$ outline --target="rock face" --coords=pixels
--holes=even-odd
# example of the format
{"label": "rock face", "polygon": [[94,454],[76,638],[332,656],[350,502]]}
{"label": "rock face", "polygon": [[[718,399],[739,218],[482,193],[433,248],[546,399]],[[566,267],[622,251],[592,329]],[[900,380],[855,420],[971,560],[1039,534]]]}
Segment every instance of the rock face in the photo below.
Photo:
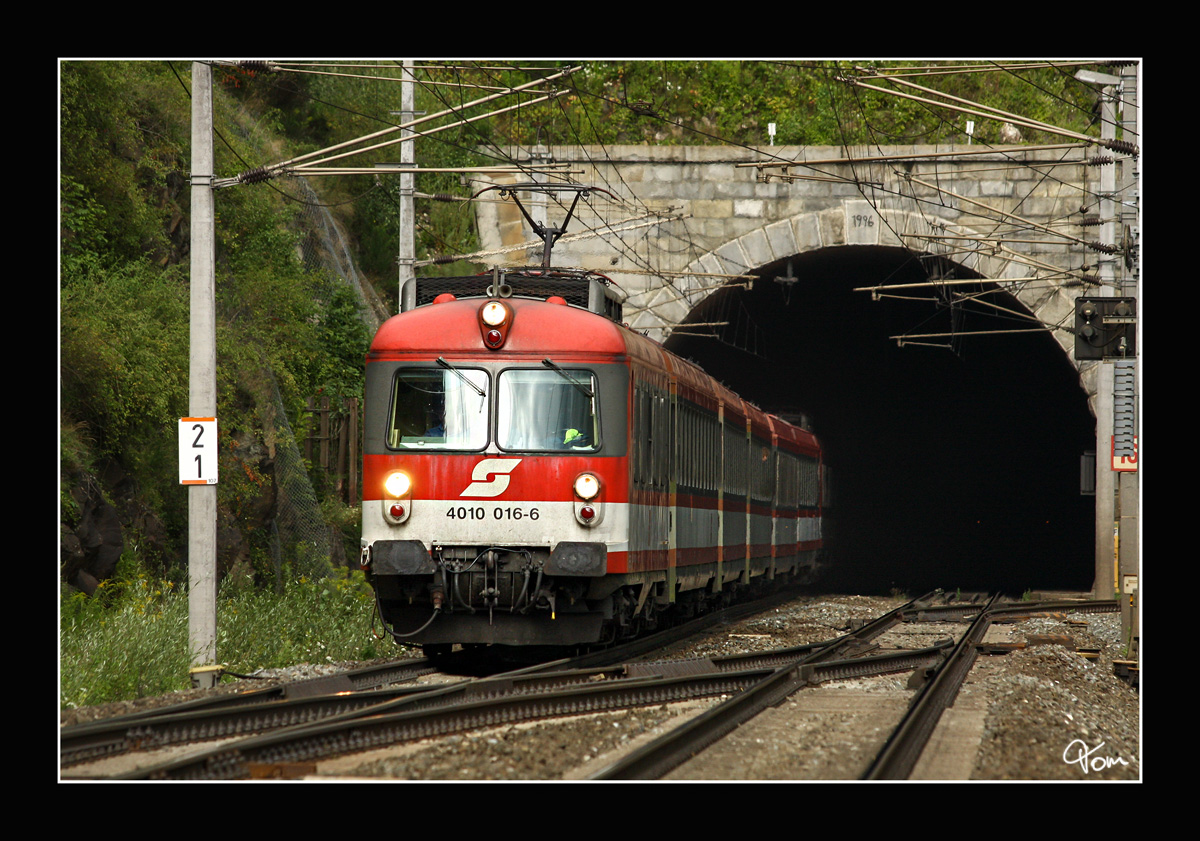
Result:
{"label": "rock face", "polygon": [[1014,144],[1022,142],[1023,138],[1019,130],[1011,123],[1004,122],[1000,130],[1000,138],[1002,143],[1009,144]]}
{"label": "rock face", "polygon": [[[173,529],[149,504],[133,476],[115,459],[110,459],[95,470],[65,469],[60,479],[66,491],[60,516],[60,581],[92,596],[103,581],[114,576],[127,543],[136,549],[137,562],[148,574],[166,577],[187,566],[186,489],[181,489],[169,503],[183,510],[171,512],[183,519],[182,537],[178,520]],[[243,490],[218,510],[218,575],[223,577],[234,569],[248,576],[254,573],[251,561],[254,537],[269,534],[276,514],[275,459],[254,433],[239,433],[231,437],[232,445],[223,458],[228,458],[231,480],[242,479]]]}
{"label": "rock face", "polygon": [[85,486],[79,486],[71,492],[79,507],[80,521],[72,532],[63,525],[60,544],[60,567],[63,580],[90,595],[94,593],[100,582],[112,576],[124,548],[123,534],[118,512],[96,492]]}

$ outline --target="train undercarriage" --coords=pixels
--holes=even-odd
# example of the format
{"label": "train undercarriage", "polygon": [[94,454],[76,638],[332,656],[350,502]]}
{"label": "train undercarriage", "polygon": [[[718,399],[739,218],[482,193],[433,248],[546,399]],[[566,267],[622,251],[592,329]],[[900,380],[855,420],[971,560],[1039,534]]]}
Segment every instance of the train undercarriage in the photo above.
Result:
{"label": "train undercarriage", "polygon": [[412,546],[402,552],[377,551],[369,573],[385,627],[398,643],[421,645],[431,654],[448,653],[453,645],[570,646],[605,646],[726,606],[742,597],[756,597],[787,583],[804,583],[816,573],[818,552],[809,552],[786,558],[765,558],[724,565],[719,574],[716,564],[697,565],[674,571],[662,570],[614,575],[592,568],[586,544],[566,556],[558,551],[521,547],[437,547],[423,554]]}

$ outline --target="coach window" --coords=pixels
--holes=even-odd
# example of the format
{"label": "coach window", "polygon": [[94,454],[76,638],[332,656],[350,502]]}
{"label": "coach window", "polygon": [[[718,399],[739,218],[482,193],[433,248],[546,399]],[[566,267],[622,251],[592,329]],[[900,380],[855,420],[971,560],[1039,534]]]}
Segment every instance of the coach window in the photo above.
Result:
{"label": "coach window", "polygon": [[398,370],[395,380],[388,432],[388,447],[395,449],[454,450],[483,450],[488,442],[488,395],[489,379],[486,371],[451,366],[444,369],[410,368]]}
{"label": "coach window", "polygon": [[500,449],[573,452],[595,452],[599,446],[599,427],[597,411],[597,385],[595,375],[586,370],[557,368],[552,370],[510,369],[502,372],[498,380],[497,425],[497,442]]}

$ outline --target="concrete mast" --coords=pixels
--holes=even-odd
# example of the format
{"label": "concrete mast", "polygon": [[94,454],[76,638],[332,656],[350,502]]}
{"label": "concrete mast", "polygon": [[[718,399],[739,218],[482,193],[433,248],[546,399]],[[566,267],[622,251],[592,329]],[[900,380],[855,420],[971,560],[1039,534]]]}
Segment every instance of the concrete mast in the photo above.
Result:
{"label": "concrete mast", "polygon": [[[217,417],[216,383],[214,239],[214,204],[212,183],[214,170],[212,74],[208,64],[197,61],[192,64],[192,108],[190,308],[189,412],[192,417]],[[216,661],[216,539],[217,489],[215,484],[188,485],[189,544],[188,549],[189,598],[189,643],[194,684],[206,688],[214,685],[217,675],[213,667]]]}
{"label": "concrete mast", "polygon": [[[415,163],[413,129],[406,128],[401,130],[401,136],[408,139],[400,144],[399,227],[398,270],[398,311],[404,311],[415,306],[415,272],[414,175],[409,171]],[[404,60],[402,73],[400,121],[402,125],[412,121],[414,117],[413,60]],[[410,300],[406,302],[406,294]]]}

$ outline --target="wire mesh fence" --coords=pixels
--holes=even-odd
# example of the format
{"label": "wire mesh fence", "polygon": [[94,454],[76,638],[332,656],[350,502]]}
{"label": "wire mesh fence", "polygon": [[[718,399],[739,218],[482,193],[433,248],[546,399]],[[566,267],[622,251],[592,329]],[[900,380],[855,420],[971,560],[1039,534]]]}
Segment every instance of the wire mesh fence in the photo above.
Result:
{"label": "wire mesh fence", "polygon": [[298,446],[275,380],[271,377],[271,393],[275,410],[264,424],[273,426],[263,431],[273,436],[275,447],[276,514],[272,529],[272,557],[276,567],[276,580],[281,581],[289,567],[295,576],[324,577],[333,572],[331,530],[325,519],[305,461]]}
{"label": "wire mesh fence", "polygon": [[[328,469],[330,460],[307,458],[302,452],[274,377],[270,375],[270,407],[264,413],[264,435],[274,443],[275,460],[276,514],[271,526],[270,544],[276,579],[281,582],[286,576],[325,577],[347,562],[337,526],[327,522],[310,470],[315,462],[320,469]],[[303,229],[298,255],[306,271],[324,274],[331,283],[344,283],[354,291],[359,303],[359,315],[370,332],[374,332],[387,316],[386,308],[367,281],[357,272],[347,243],[326,206],[303,179],[296,181],[305,204],[301,219]],[[349,504],[356,504],[358,497],[356,473],[351,467],[343,477],[344,462],[356,459],[360,451],[355,440],[348,448],[348,454],[337,463],[336,489]],[[339,433],[343,424],[347,434],[358,435],[357,401],[335,416]],[[309,424],[310,417],[295,419],[303,431]],[[354,411],[353,423],[344,415]]]}

